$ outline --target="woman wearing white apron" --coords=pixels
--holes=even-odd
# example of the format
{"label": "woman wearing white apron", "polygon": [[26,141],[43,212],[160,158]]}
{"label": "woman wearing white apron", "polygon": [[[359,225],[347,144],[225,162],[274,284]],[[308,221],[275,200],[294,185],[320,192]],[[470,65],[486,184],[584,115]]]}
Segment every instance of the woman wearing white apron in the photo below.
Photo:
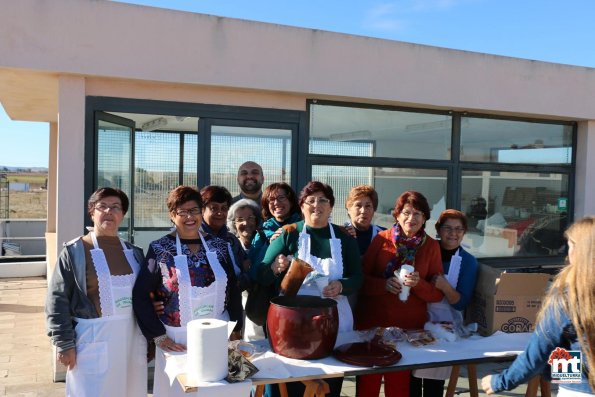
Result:
{"label": "woman wearing white apron", "polygon": [[[475,257],[461,247],[461,243],[467,230],[467,218],[462,212],[450,209],[442,212],[435,225],[439,238],[441,254],[445,275],[436,276],[432,283],[446,296],[441,302],[428,304],[429,320],[435,322],[447,321],[448,322],[455,322],[456,311],[463,311],[470,302],[475,287],[478,265]],[[442,397],[445,381],[450,375],[451,367],[438,367],[413,371],[410,393],[411,397],[421,397],[423,392],[423,397]]]}
{"label": "woman wearing white apron", "polygon": [[88,210],[94,225],[89,234],[67,243],[61,254],[50,284],[46,306],[49,334],[58,351],[58,360],[68,368],[66,379],[66,396],[147,396],[147,348],[146,341],[137,326],[132,309],[132,289],[143,259],[142,250],[120,240],[117,235],[118,228],[128,208],[128,198],[120,189],[103,188],[96,191],[88,200]]}
{"label": "woman wearing white apron", "polygon": [[[237,287],[235,273],[225,245],[218,249],[207,243],[217,241],[209,236],[209,241],[198,232],[201,221],[202,200],[197,190],[187,186],[179,186],[169,194],[167,203],[171,219],[175,226],[175,231],[151,243],[143,266],[133,291],[133,305],[142,331],[145,336],[154,340],[157,347],[164,351],[184,351],[186,343],[186,326],[189,321],[201,318],[213,318],[237,321],[236,330],[241,329],[242,308],[240,291]],[[184,395],[180,385],[170,382],[165,372],[165,359],[161,352],[157,350],[156,357],[153,393],[154,397]],[[153,292],[155,299],[163,301],[165,312],[158,317],[154,310],[150,296]]]}
{"label": "woman wearing white apron", "polygon": [[[274,282],[279,284],[286,273],[289,262],[286,257],[293,255],[311,264],[315,269],[305,280],[298,294],[321,295],[315,281],[319,276],[327,276],[330,282],[322,291],[323,296],[337,300],[339,316],[339,332],[353,330],[353,317],[346,295],[356,292],[362,283],[361,261],[356,241],[337,226],[329,222],[334,203],[334,195],[331,187],[320,182],[309,182],[300,193],[299,202],[304,220],[291,225],[284,226],[282,235],[273,241],[267,251],[263,262],[258,265],[257,273],[261,284],[268,285]],[[339,396],[343,378],[327,379],[331,390],[330,396]],[[303,384],[293,383],[288,385],[289,395],[303,395]]]}

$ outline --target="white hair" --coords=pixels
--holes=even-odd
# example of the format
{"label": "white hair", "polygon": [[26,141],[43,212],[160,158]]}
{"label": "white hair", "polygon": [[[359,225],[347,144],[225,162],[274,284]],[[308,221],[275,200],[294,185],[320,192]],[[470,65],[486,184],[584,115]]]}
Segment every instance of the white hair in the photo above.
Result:
{"label": "white hair", "polygon": [[234,220],[236,211],[241,209],[248,208],[252,209],[257,221],[257,225],[261,224],[260,223],[260,208],[254,200],[243,198],[232,204],[228,211],[227,220],[227,225],[229,230],[235,235],[237,235],[237,229]]}

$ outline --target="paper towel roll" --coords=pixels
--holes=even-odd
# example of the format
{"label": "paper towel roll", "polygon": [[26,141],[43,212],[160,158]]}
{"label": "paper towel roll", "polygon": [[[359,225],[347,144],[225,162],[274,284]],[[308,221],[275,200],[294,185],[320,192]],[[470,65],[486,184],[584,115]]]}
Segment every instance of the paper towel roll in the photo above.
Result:
{"label": "paper towel roll", "polygon": [[228,329],[226,321],[215,319],[197,319],[189,322],[187,326],[187,373],[188,379],[194,386],[198,382],[210,382],[219,381],[225,378],[228,373]]}

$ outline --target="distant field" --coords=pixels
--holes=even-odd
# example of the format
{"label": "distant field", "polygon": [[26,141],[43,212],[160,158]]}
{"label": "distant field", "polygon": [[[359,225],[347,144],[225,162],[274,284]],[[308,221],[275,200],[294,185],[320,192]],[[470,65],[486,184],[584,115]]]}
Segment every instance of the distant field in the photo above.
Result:
{"label": "distant field", "polygon": [[[7,173],[8,183],[28,183],[30,186],[30,192],[25,192],[10,190],[8,196],[9,218],[14,219],[47,219],[47,191],[40,188],[46,185],[47,173],[40,173],[28,172],[26,173]],[[0,202],[4,205],[4,196]]]}
{"label": "distant field", "polygon": [[47,174],[31,173],[27,173],[25,174],[8,174],[7,176],[10,183],[29,183],[32,188],[37,188],[44,185],[47,178]]}
{"label": "distant field", "polygon": [[43,190],[44,191],[24,192],[19,192],[11,191],[9,197],[9,218],[14,219],[47,219],[47,191]]}

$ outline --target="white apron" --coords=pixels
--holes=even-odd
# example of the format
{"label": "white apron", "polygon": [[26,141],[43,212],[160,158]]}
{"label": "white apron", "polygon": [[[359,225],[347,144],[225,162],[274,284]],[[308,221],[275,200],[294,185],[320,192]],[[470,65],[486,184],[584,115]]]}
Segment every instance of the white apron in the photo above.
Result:
{"label": "white apron", "polygon": [[104,252],[98,245],[95,234],[90,232],[94,247],[91,251],[91,258],[97,274],[102,318],[86,319],[75,318],[76,324],[75,328],[77,357],[75,367],[66,373],[66,395],[75,397],[94,396],[114,396],[147,397],[147,349],[146,340],[140,331],[132,312],[132,290],[139,268],[132,249],[128,249],[121,240],[125,256],[133,272],[132,274],[116,276],[110,274]]}
{"label": "white apron", "polygon": [[[187,323],[192,320],[202,318],[214,318],[229,321],[229,315],[225,308],[225,295],[227,284],[227,276],[218,259],[216,251],[211,251],[202,234],[198,233],[206,252],[208,262],[215,276],[215,281],[207,287],[200,287],[192,286],[189,273],[187,257],[182,252],[179,236],[176,234],[176,246],[177,254],[174,259],[178,281],[178,287],[181,327],[165,326],[167,336],[177,343],[187,345]],[[153,397],[176,396],[186,396],[178,382],[171,383],[165,371],[166,362],[163,352],[157,346],[155,365]]]}
{"label": "white apron", "polygon": [[[433,303],[428,304],[429,321],[436,322],[453,322],[454,320],[452,313],[453,309],[444,297],[441,302]],[[423,378],[443,380],[449,379],[452,367],[448,366],[449,367],[441,367],[418,369],[413,371],[413,376],[419,378]],[[458,279],[462,259],[458,250],[451,258],[449,267],[449,271],[446,278],[451,286],[456,289],[458,283]]]}
{"label": "white apron", "polygon": [[[298,292],[298,295],[311,295],[320,296],[320,291],[316,285],[315,278],[320,275],[329,276],[329,282],[343,278],[343,265],[341,247],[341,240],[335,237],[333,226],[329,223],[331,239],[330,238],[331,258],[321,259],[311,254],[311,240],[306,230],[305,223],[298,240],[298,258],[304,260],[314,268],[313,272],[309,273]],[[339,317],[339,332],[347,332],[353,330],[353,318],[352,311],[346,296],[339,295],[334,298],[337,302],[337,306]]]}

